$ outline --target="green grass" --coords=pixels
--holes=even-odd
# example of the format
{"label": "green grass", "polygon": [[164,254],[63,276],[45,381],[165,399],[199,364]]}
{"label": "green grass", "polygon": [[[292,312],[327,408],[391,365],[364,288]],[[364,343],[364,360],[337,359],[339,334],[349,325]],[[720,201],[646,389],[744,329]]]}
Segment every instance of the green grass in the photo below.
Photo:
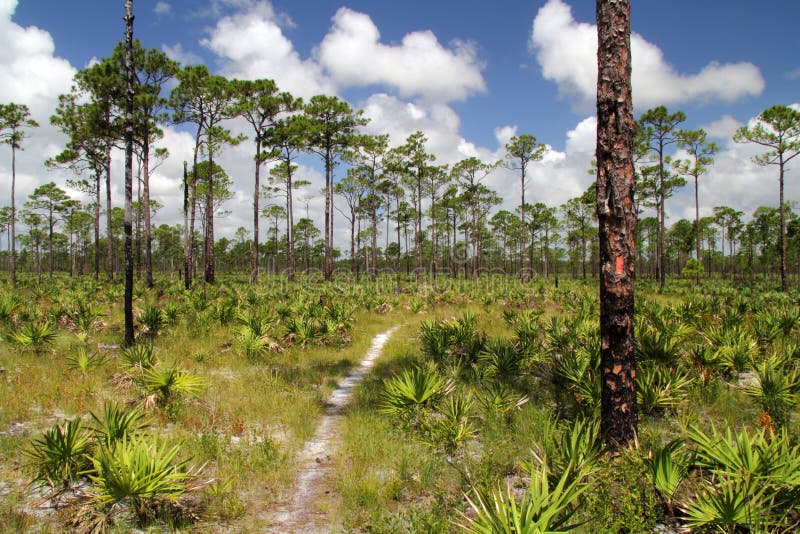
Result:
{"label": "green grass", "polygon": [[[597,321],[594,285],[562,280],[561,287],[501,284],[501,280],[470,282],[443,279],[426,287],[404,282],[404,293],[395,293],[394,279],[381,287],[298,283],[289,287],[266,283],[253,290],[241,279],[223,277],[221,284],[184,292],[176,282],[165,285],[163,297],[139,288],[134,308],[157,307],[174,311],[175,321],[166,321],[153,340],[158,362],[174,364],[207,384],[196,395],[150,405],[117,348],[122,338],[121,287],[56,277],[51,285],[21,284],[19,321],[41,321],[65,312],[52,343],[37,351],[0,342],[0,488],[0,524],[37,531],[57,531],[72,512],[66,509],[54,515],[27,513],[35,497],[26,489],[32,467],[19,453],[47,429],[66,420],[101,412],[106,401],[143,406],[151,423],[143,433],[165,440],[165,446],[181,445],[175,459],[205,466],[192,499],[184,502],[202,515],[191,531],[258,530],[262,519],[295,480],[295,455],[313,434],[335,383],[361,361],[375,335],[399,324],[372,371],[356,390],[353,404],[345,410],[341,446],[334,459],[328,497],[320,505],[338,530],[380,532],[452,532],[463,515],[472,513],[465,497],[473,487],[487,492],[510,484],[521,495],[531,478],[524,465],[551,438],[557,415],[566,421],[577,414],[575,401],[558,392],[550,367],[552,355],[543,334],[543,325],[558,316],[579,333],[578,345],[564,350],[589,350],[593,340],[585,335]],[[543,347],[522,364],[521,376],[491,376],[482,358],[458,373],[446,367],[439,371],[456,382],[455,395],[473,400],[467,416],[472,434],[446,448],[428,435],[443,415],[444,405],[431,406],[426,425],[415,426],[380,412],[384,381],[416,365],[428,365],[420,342],[419,325],[424,321],[449,321],[474,313],[481,341],[515,338],[515,328],[506,321],[508,315],[528,310],[542,312],[531,334]],[[583,494],[579,519],[614,532],[618,525],[641,530],[670,519],[648,479],[644,456],[673,439],[684,439],[690,422],[707,431],[711,424],[756,430],[762,409],[738,387],[738,379],[723,369],[715,369],[709,383],[693,380],[687,397],[668,409],[640,417],[639,450],[616,460],[605,460],[587,479],[593,486]],[[700,292],[679,282],[659,295],[643,284],[637,295],[676,309],[690,298],[712,303],[712,309],[728,309],[737,297],[754,309],[778,310],[797,304],[773,293],[740,290],[721,283],[710,284]],[[283,314],[322,313],[331,304],[343,304],[353,317],[341,330],[303,343],[285,335]],[[250,359],[233,344],[239,323],[229,308],[264,314],[268,336],[285,348]],[[478,400],[492,381],[499,381],[512,399],[529,399],[518,409],[488,412]],[[84,298],[101,314],[99,323],[84,336],[69,323],[70,303]],[[704,484],[703,474],[693,471],[675,494],[676,503],[686,502]],[[80,347],[101,358],[83,372],[69,361]],[[673,365],[694,373],[682,355],[688,344],[681,345]],[[797,409],[790,414],[789,437],[797,444]],[[708,313],[699,324],[718,326],[722,318]],[[758,317],[758,310],[744,313],[744,329]],[[13,328],[9,318],[0,320],[0,333]],[[703,343],[700,331],[690,336],[691,343]],[[800,331],[790,331],[789,340],[797,344]],[[586,315],[582,323],[570,323],[579,314]],[[125,523],[112,526],[124,532]]]}

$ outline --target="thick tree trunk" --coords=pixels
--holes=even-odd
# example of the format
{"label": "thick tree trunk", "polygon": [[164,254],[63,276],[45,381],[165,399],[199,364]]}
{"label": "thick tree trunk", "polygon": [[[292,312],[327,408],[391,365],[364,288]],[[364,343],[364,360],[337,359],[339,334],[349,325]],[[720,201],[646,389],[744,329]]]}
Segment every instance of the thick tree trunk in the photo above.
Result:
{"label": "thick tree trunk", "polygon": [[133,267],[132,244],[132,192],[133,170],[133,110],[134,88],[133,57],[133,23],[132,0],[125,0],[125,20],[126,24],[125,41],[126,45],[125,64],[127,87],[125,103],[125,202],[124,229],[125,283],[124,306],[125,331],[124,340],[125,345],[130,347],[134,342],[134,332],[132,302],[133,298]]}
{"label": "thick tree trunk", "polygon": [[632,158],[632,143],[635,127],[632,112],[630,34],[630,0],[597,0],[598,43],[597,130],[597,208],[599,220],[600,262],[601,396],[601,429],[608,447],[613,450],[626,446],[635,440],[638,426],[638,412],[636,404],[634,334],[634,304],[636,211],[634,204],[634,170]]}

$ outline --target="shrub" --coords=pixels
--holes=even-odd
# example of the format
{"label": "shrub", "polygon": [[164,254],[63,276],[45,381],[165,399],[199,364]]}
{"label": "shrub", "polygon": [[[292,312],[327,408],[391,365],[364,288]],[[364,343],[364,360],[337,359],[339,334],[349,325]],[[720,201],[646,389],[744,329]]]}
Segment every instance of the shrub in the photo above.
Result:
{"label": "shrub", "polygon": [[65,487],[78,479],[89,465],[87,455],[91,449],[91,435],[84,429],[80,419],[67,421],[62,425],[55,425],[31,443],[31,448],[23,452],[29,459],[34,472],[34,480],[54,488],[60,485]]}

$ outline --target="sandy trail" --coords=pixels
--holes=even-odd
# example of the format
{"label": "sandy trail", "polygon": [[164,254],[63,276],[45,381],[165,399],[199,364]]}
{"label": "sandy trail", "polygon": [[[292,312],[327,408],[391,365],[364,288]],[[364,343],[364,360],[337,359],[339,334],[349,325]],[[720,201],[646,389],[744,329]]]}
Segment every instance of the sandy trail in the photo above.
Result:
{"label": "sandy trail", "polygon": [[344,409],[352,399],[352,390],[372,368],[383,347],[391,335],[399,327],[395,326],[389,330],[375,336],[364,358],[357,369],[339,381],[327,401],[328,406],[313,436],[298,454],[296,462],[299,467],[298,475],[294,486],[279,503],[276,509],[266,516],[267,532],[282,533],[302,532],[307,533],[323,533],[332,531],[330,525],[326,523],[327,515],[326,510],[320,509],[320,501],[326,488],[325,480],[331,470],[332,463],[330,459],[339,443]]}

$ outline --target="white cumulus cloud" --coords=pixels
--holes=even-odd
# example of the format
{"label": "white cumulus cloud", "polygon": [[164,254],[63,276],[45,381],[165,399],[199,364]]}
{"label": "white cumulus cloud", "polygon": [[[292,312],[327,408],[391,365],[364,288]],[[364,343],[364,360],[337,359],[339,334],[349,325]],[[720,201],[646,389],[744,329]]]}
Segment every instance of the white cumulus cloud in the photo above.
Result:
{"label": "white cumulus cloud", "polygon": [[311,59],[303,60],[295,49],[292,43],[283,33],[281,26],[282,20],[268,2],[248,3],[247,9],[222,18],[211,31],[209,37],[201,41],[202,45],[217,54],[221,60],[221,74],[231,77],[246,79],[268,78],[274,80],[280,88],[298,96],[307,97],[322,93],[332,94],[336,92],[332,84],[328,82],[319,65]]}
{"label": "white cumulus cloud", "polygon": [[[660,48],[637,33],[631,33],[633,98],[635,105],[646,108],[658,105],[670,105],[694,101],[720,101],[731,102],[746,96],[757,96],[764,90],[765,82],[756,65],[745,62],[723,64],[712,61],[696,74],[684,74],[677,71],[665,58]],[[568,4],[561,0],[549,0],[539,11],[534,19],[529,45],[541,66],[543,77],[558,84],[561,95],[574,99],[581,106],[589,106],[594,102],[596,91],[596,57],[597,41],[595,25],[576,21]]]}
{"label": "white cumulus cloud", "polygon": [[472,95],[487,90],[481,71],[482,65],[478,59],[474,46],[464,41],[454,41],[448,49],[442,45],[432,31],[418,31],[406,34],[399,45],[389,45],[381,43],[379,30],[368,15],[343,7],[333,16],[333,26],[316,51],[317,59],[340,87],[372,85],[384,85],[395,88],[402,97],[419,96],[438,101],[463,100]]}

